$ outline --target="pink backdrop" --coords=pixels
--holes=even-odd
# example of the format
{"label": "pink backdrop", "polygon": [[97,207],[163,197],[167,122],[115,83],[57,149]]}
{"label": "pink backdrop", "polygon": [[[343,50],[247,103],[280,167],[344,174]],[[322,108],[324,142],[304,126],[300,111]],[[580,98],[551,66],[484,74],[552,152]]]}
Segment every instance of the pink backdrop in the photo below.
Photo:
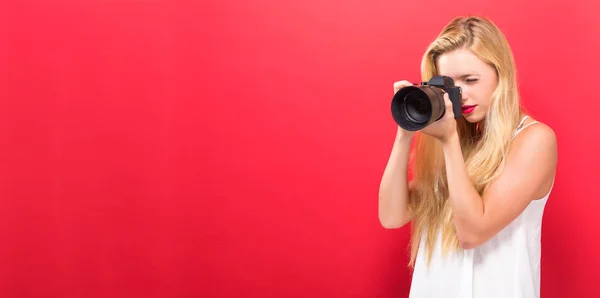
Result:
{"label": "pink backdrop", "polygon": [[389,108],[394,80],[419,81],[419,60],[428,43],[453,16],[475,13],[488,15],[502,27],[514,48],[524,102],[536,118],[553,126],[558,136],[560,157],[555,188],[547,206],[543,229],[542,297],[600,297],[597,269],[600,264],[597,175],[600,162],[598,78],[600,30],[599,5],[590,0],[540,4],[529,1],[309,1],[232,1],[203,5],[201,1],[98,1],[85,0],[29,1],[6,1],[0,5],[0,231],[0,297],[407,297],[411,278],[406,266],[408,228],[384,231],[377,219],[377,190],[396,130]]}

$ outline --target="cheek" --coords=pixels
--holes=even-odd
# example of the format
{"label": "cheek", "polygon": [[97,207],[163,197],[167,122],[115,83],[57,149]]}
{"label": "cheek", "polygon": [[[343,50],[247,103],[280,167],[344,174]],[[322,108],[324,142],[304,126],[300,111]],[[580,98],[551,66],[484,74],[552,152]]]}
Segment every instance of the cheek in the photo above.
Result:
{"label": "cheek", "polygon": [[494,89],[489,86],[481,85],[479,85],[474,88],[471,88],[470,93],[469,91],[468,95],[479,104],[489,106],[493,93]]}

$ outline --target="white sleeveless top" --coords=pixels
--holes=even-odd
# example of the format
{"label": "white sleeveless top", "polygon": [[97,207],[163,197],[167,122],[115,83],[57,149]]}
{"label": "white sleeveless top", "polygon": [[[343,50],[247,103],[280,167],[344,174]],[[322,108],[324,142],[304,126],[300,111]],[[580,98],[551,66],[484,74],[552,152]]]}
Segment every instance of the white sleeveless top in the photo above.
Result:
{"label": "white sleeveless top", "polygon": [[[499,233],[482,245],[473,249],[461,250],[453,254],[442,256],[441,249],[441,231],[438,236],[429,268],[426,264],[426,250],[420,248],[416,258],[409,298],[435,298],[439,297],[448,298],[521,298],[540,297],[541,228],[543,212],[552,188],[547,195],[541,199],[533,200],[519,216]],[[517,130],[513,133],[513,138],[526,127],[538,122],[533,122],[523,126],[526,116],[521,122]],[[424,247],[424,236],[419,247]]]}

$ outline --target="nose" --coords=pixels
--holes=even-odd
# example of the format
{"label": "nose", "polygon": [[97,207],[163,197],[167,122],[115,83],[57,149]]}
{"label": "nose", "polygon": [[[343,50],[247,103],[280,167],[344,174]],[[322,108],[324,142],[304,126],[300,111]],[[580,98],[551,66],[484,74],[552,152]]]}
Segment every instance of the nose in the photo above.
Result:
{"label": "nose", "polygon": [[464,103],[468,98],[467,91],[467,90],[464,85],[461,84],[456,86],[459,86],[461,89],[461,94],[462,98],[461,98]]}

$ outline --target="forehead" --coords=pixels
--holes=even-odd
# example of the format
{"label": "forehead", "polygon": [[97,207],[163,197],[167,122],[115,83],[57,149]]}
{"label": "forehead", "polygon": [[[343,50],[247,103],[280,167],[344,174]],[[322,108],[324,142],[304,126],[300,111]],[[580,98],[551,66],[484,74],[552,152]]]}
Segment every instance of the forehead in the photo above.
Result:
{"label": "forehead", "polygon": [[471,74],[481,74],[487,71],[490,67],[473,53],[466,49],[460,49],[440,55],[437,62],[438,72],[442,75],[453,77],[459,77]]}

